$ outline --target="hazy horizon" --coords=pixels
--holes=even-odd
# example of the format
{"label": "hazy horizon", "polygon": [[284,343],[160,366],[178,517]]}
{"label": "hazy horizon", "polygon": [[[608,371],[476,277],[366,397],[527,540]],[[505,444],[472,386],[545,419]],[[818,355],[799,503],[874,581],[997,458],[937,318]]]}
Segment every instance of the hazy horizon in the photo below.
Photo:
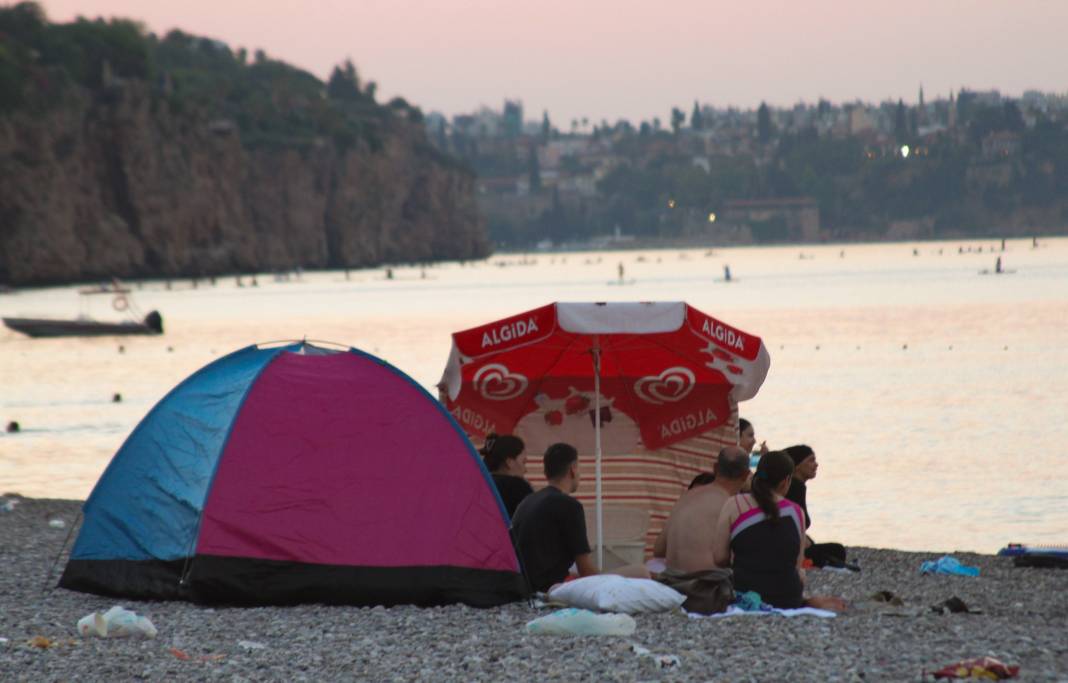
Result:
{"label": "hazy horizon", "polygon": [[1061,93],[1068,91],[1062,64],[1068,63],[1068,46],[1060,35],[1068,20],[1068,5],[1032,0],[1011,3],[951,0],[935,3],[906,0],[889,6],[818,0],[804,4],[779,1],[756,6],[677,0],[651,14],[646,3],[592,0],[577,5],[551,0],[535,6],[489,0],[363,0],[348,6],[341,0],[232,0],[150,4],[129,0],[42,0],[51,21],[118,16],[143,22],[148,30],[161,35],[174,28],[227,42],[231,48],[262,49],[269,55],[326,78],[333,66],[351,57],[364,81],[376,80],[381,100],[401,95],[424,110],[454,115],[487,106],[498,110],[506,98],[522,100],[526,120],[539,119],[544,109],[561,129],[573,118],[599,121],[667,119],[673,105],[689,113],[694,101],[719,107],[755,108],[762,101],[781,107],[825,98],[834,102],[903,100],[915,103],[921,84],[928,99],[943,97],[964,87],[976,90],[996,89],[1015,97],[1030,89]]}

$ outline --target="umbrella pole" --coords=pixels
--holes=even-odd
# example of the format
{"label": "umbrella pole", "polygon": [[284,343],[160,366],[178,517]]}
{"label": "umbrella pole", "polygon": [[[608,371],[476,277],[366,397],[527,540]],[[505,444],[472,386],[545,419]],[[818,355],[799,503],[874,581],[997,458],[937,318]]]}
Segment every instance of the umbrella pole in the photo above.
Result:
{"label": "umbrella pole", "polygon": [[599,339],[595,336],[593,350],[595,394],[595,418],[594,422],[595,430],[595,497],[597,548],[597,563],[598,571],[603,571],[604,567],[603,522],[602,497],[602,455],[601,432],[600,385],[601,362],[599,344]]}

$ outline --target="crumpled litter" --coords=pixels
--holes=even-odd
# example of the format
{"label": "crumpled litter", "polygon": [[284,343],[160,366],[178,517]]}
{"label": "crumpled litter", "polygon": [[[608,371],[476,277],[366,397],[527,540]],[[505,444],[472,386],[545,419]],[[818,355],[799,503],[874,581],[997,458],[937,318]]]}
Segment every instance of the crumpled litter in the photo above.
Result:
{"label": "crumpled litter", "polygon": [[950,598],[932,606],[931,610],[939,614],[954,613],[982,614],[984,612],[980,609],[974,609],[968,606],[963,600],[956,596]]}
{"label": "crumpled litter", "polygon": [[200,655],[195,657],[178,648],[170,648],[169,651],[175,658],[185,661],[192,661],[194,660],[202,662],[218,662],[226,658],[224,654],[216,654]]}
{"label": "crumpled litter", "polygon": [[904,606],[904,600],[889,590],[881,590],[871,595],[870,599],[875,602],[884,603],[895,606]]}
{"label": "crumpled litter", "polygon": [[971,678],[993,680],[1000,680],[1014,678],[1018,675],[1020,667],[1007,665],[992,657],[982,657],[974,659],[961,661],[947,666],[933,673],[934,678]]}
{"label": "crumpled litter", "polygon": [[681,666],[681,661],[678,656],[674,655],[666,654],[661,655],[652,653],[649,649],[632,643],[631,649],[638,657],[650,659],[656,668],[676,668]]}
{"label": "crumpled litter", "polygon": [[955,558],[950,555],[946,555],[934,561],[925,561],[921,564],[920,571],[921,574],[931,574],[954,575],[974,577],[980,575],[980,568],[963,565]]}
{"label": "crumpled litter", "polygon": [[598,614],[588,610],[576,608],[565,608],[526,623],[526,632],[534,634],[559,635],[609,635],[630,636],[636,629],[636,621],[627,614]]}
{"label": "crumpled litter", "polygon": [[248,651],[265,649],[267,645],[254,641],[245,640],[241,640],[237,642],[239,646]]}
{"label": "crumpled litter", "polygon": [[141,616],[120,606],[115,606],[103,613],[97,612],[89,614],[78,621],[77,628],[80,635],[85,636],[95,636],[107,638],[141,636],[154,639],[159,631],[147,617]]}

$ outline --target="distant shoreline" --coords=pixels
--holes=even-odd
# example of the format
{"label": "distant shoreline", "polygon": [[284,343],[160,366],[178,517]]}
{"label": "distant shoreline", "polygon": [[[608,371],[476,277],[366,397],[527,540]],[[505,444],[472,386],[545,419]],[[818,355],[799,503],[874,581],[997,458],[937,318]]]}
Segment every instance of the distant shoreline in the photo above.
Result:
{"label": "distant shoreline", "polygon": [[498,249],[490,254],[487,259],[500,255],[516,256],[521,255],[598,252],[603,251],[672,250],[677,249],[728,249],[804,247],[825,247],[871,245],[951,243],[956,242],[964,244],[980,242],[984,244],[993,241],[1000,244],[1000,240],[1019,240],[1046,239],[1068,237],[1068,225],[1062,231],[1021,235],[996,234],[984,235],[966,235],[908,239],[874,239],[836,240],[809,242],[724,243],[712,240],[695,238],[687,240],[671,239],[654,239],[627,241],[602,245],[564,244],[559,247],[522,249],[510,247]]}

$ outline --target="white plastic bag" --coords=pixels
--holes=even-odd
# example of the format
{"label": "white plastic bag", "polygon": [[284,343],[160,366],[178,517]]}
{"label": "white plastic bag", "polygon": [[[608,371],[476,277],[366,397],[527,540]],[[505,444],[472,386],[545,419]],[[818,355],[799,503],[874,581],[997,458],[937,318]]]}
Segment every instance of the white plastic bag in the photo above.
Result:
{"label": "white plastic bag", "polygon": [[95,612],[88,615],[79,620],[77,626],[79,634],[83,636],[95,636],[107,638],[141,636],[148,638],[155,638],[158,632],[154,625],[147,617],[141,616],[120,606],[114,606],[105,613]]}
{"label": "white plastic bag", "polygon": [[635,620],[627,614],[597,614],[586,609],[566,608],[552,613],[529,622],[526,626],[527,633],[555,635],[607,635],[628,636],[634,633],[636,626]]}

